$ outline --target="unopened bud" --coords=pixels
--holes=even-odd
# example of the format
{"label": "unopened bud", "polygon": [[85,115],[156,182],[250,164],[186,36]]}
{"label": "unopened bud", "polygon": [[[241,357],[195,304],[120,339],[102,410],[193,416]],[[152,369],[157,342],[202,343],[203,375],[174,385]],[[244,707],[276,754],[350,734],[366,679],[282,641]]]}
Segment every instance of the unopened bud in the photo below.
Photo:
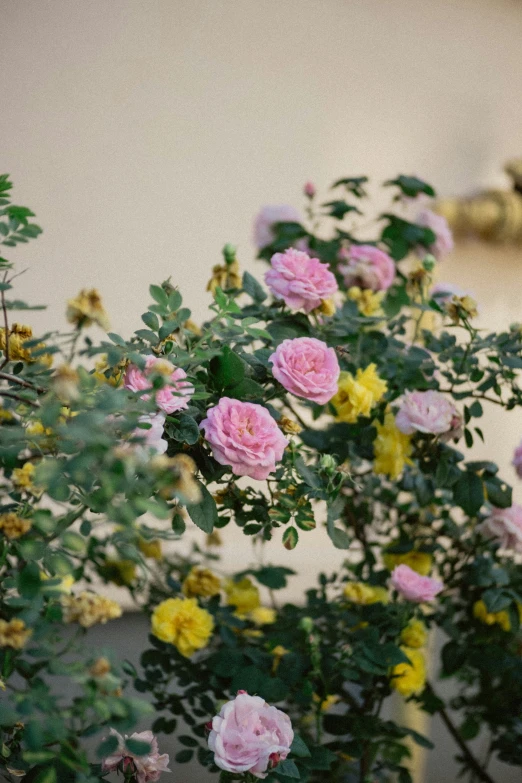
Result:
{"label": "unopened bud", "polygon": [[305,196],[311,199],[315,196],[316,192],[316,188],[313,182],[309,181],[307,182],[306,182],[303,189]]}

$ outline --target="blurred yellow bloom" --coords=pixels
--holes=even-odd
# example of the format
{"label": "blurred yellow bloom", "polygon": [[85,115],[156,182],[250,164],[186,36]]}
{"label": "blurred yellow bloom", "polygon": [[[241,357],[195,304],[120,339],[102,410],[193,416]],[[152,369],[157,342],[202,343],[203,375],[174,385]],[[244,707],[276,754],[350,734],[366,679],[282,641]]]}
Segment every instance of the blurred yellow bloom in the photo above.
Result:
{"label": "blurred yellow bloom", "polygon": [[345,587],[343,593],[345,598],[352,603],[360,605],[368,605],[376,603],[381,603],[386,604],[390,601],[388,592],[385,588],[378,586],[373,586],[363,582],[348,582]]}
{"label": "blurred yellow bloom", "polygon": [[[70,574],[63,577],[60,581],[53,589],[58,592],[69,593],[70,595],[72,587],[75,583],[74,577]],[[50,576],[44,572],[40,570],[40,576],[41,580],[57,579],[57,576]]]}
{"label": "blurred yellow bloom", "polygon": [[380,291],[374,292],[370,289],[362,289],[356,286],[355,286],[348,289],[347,294],[348,299],[355,301],[360,313],[368,317],[382,315],[381,303],[384,297],[384,292]]}
{"label": "blurred yellow bloom", "polygon": [[[473,606],[473,616],[481,622],[488,625],[499,625],[504,631],[509,632],[511,629],[511,624],[508,612],[504,610],[494,613],[488,612],[485,602],[482,600],[477,600]],[[520,607],[519,608],[519,614],[521,614]]]}
{"label": "blurred yellow bloom", "polygon": [[333,706],[340,701],[340,697],[337,695],[327,695],[326,698],[321,701],[320,697],[315,693],[313,695],[313,700],[315,704],[320,704],[320,709],[323,713],[327,711]]}
{"label": "blurred yellow bloom", "polygon": [[147,540],[141,537],[138,540],[138,547],[140,551],[146,558],[150,558],[158,561],[162,559],[162,548],[161,541],[158,539]]}
{"label": "blurred yellow bloom", "polygon": [[105,624],[108,620],[115,619],[121,616],[122,612],[121,607],[114,601],[103,596],[98,595],[92,592],[85,591],[76,596],[65,595],[61,598],[64,620],[67,623],[78,622],[83,628],[88,628],[98,623]]}
{"label": "blurred yellow bloom", "polygon": [[8,647],[19,650],[23,648],[32,634],[32,630],[26,628],[24,621],[18,618],[14,618],[8,622],[0,618],[0,647]]}
{"label": "blurred yellow bloom", "polygon": [[108,659],[104,657],[99,657],[93,664],[89,669],[90,675],[95,678],[100,678],[105,676],[109,673],[111,669],[111,665]]}
{"label": "blurred yellow bloom", "polygon": [[376,371],[376,365],[372,363],[363,370],[358,368],[355,378],[350,372],[341,372],[336,395],[332,398],[331,403],[337,411],[336,420],[354,423],[360,415],[369,416],[373,406],[379,402],[387,390],[387,383],[381,379]]}
{"label": "blurred yellow bloom", "polygon": [[281,416],[278,422],[279,428],[286,434],[298,434],[302,431],[302,427],[296,422],[289,418],[285,416]]}
{"label": "blurred yellow bloom", "polygon": [[220,593],[221,586],[221,579],[210,570],[199,566],[194,566],[185,579],[182,585],[182,591],[188,597],[194,597],[198,596],[205,597],[211,597]]}
{"label": "blurred yellow bloom", "polygon": [[119,586],[129,586],[135,581],[137,573],[136,563],[129,559],[107,559],[101,570],[103,576],[109,581]]}
{"label": "blurred yellow bloom", "polygon": [[421,693],[424,688],[426,681],[426,666],[424,654],[418,650],[403,646],[401,649],[409,659],[410,663],[401,663],[392,668],[390,685],[402,695],[406,698],[413,695]]}
{"label": "blurred yellow bloom", "polygon": [[275,610],[269,607],[260,606],[255,608],[248,613],[248,619],[260,626],[274,623],[277,618],[277,614]]}
{"label": "blurred yellow bloom", "polygon": [[34,420],[29,422],[26,428],[26,434],[31,437],[52,436],[53,432],[51,428],[44,426],[40,420]]}
{"label": "blurred yellow bloom", "polygon": [[[49,366],[52,364],[52,355],[48,354],[43,354],[36,357],[33,354],[34,351],[39,351],[45,348],[45,343],[39,343],[29,348],[24,344],[33,339],[32,327],[14,322],[8,331],[8,347],[10,360],[20,361],[24,361],[29,363],[36,362]],[[6,332],[5,328],[0,328],[0,349],[5,355],[6,351]]]}
{"label": "blurred yellow bloom", "polygon": [[0,529],[8,539],[17,539],[26,533],[31,529],[31,520],[19,516],[14,512],[8,512],[6,513],[0,514]]}
{"label": "blurred yellow bloom", "polygon": [[15,468],[12,473],[11,479],[14,487],[18,492],[26,492],[35,496],[39,496],[41,494],[42,490],[36,487],[33,482],[35,471],[34,465],[30,462],[26,462],[21,468]]}
{"label": "blurred yellow bloom", "polygon": [[236,288],[241,288],[242,283],[237,260],[233,260],[230,264],[215,265],[212,270],[212,276],[208,282],[206,290],[214,294],[217,287],[226,290]]}
{"label": "blurred yellow bloom", "polygon": [[274,658],[272,666],[272,673],[276,672],[278,668],[282,658],[283,657],[290,652],[288,649],[281,645],[278,645],[270,651]]}
{"label": "blurred yellow bloom", "polygon": [[248,577],[245,577],[237,582],[229,579],[225,585],[225,591],[227,595],[228,604],[236,607],[236,612],[238,616],[243,617],[253,610],[260,606],[260,601],[259,590]]}
{"label": "blurred yellow bloom", "polygon": [[321,304],[316,311],[328,317],[330,317],[334,315],[336,311],[334,300],[330,298],[321,300]]}
{"label": "blurred yellow bloom", "polygon": [[223,542],[222,538],[218,530],[215,530],[206,536],[206,543],[207,547],[216,546],[214,547],[222,546]]}
{"label": "blurred yellow bloom", "polygon": [[99,325],[103,329],[107,331],[110,327],[108,316],[103,306],[99,292],[95,289],[82,289],[76,297],[67,302],[66,319],[78,328],[87,327],[94,323]]}
{"label": "blurred yellow bloom", "polygon": [[433,562],[433,558],[431,554],[414,550],[408,552],[399,554],[386,552],[383,553],[383,561],[386,568],[391,571],[397,566],[403,564],[408,566],[422,576],[428,576],[431,570]]}
{"label": "blurred yellow bloom", "polygon": [[115,387],[119,386],[124,376],[128,360],[123,360],[114,367],[109,367],[107,354],[101,354],[95,363],[95,371],[91,374],[101,383],[106,383]]}
{"label": "blurred yellow bloom", "polygon": [[409,624],[402,630],[400,637],[401,642],[407,647],[416,649],[424,647],[428,638],[428,634],[425,624],[418,620],[411,620]]}
{"label": "blurred yellow bloom", "polygon": [[461,319],[466,320],[476,317],[478,315],[477,302],[471,297],[467,295],[461,297],[454,295],[450,301],[446,303],[445,310],[455,325],[457,325]]}
{"label": "blurred yellow bloom", "polygon": [[376,421],[377,436],[374,442],[374,452],[375,456],[374,469],[376,473],[388,475],[391,479],[396,479],[402,472],[406,464],[413,464],[410,458],[412,453],[411,436],[404,434],[396,427],[394,414],[387,412],[383,424]]}
{"label": "blurred yellow bloom", "polygon": [[53,378],[53,387],[56,394],[62,401],[68,403],[78,398],[79,394],[79,377],[77,372],[69,364],[63,364],[55,370]]}
{"label": "blurred yellow bloom", "polygon": [[192,598],[169,598],[158,605],[152,615],[152,633],[161,640],[175,646],[183,657],[191,657],[197,650],[207,646],[214,628],[214,621],[210,613],[198,606],[196,599]]}

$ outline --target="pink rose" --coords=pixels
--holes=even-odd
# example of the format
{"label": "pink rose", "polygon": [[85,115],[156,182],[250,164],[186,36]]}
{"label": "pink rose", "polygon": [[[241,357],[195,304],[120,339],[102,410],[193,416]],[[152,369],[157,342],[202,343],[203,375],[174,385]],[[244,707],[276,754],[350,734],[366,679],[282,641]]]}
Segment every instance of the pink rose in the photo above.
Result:
{"label": "pink rose", "polygon": [[134,431],[134,436],[143,438],[145,447],[153,450],[160,454],[164,454],[168,447],[168,442],[163,438],[164,432],[165,416],[162,412],[154,415],[144,415],[139,418],[140,423],[150,424],[150,428],[147,429],[139,427]]}
{"label": "pink rose", "polygon": [[218,716],[213,717],[211,731],[208,738],[208,746],[214,753],[214,762],[220,769],[234,773],[248,772],[258,778],[265,778],[268,771],[288,756],[294,735],[290,719],[287,715],[275,707],[268,704],[259,696],[251,696],[243,691],[239,691],[236,697],[223,706]]}
{"label": "pink rose", "polygon": [[316,192],[316,188],[313,182],[309,181],[307,181],[304,186],[303,191],[305,196],[311,199],[315,196]]}
{"label": "pink rose", "polygon": [[137,783],[151,783],[158,781],[162,772],[170,772],[168,766],[170,757],[166,754],[159,755],[158,742],[150,730],[137,733],[133,733],[130,738],[131,739],[149,743],[151,747],[148,755],[142,756],[137,756],[125,748],[126,734],[124,739],[118,732],[111,728],[110,735],[116,737],[118,741],[118,748],[109,756],[102,761],[102,772],[115,772],[121,763],[124,771],[130,767],[137,777]]}
{"label": "pink rose", "polygon": [[436,238],[435,242],[428,248],[429,252],[439,261],[444,259],[454,248],[454,243],[452,233],[445,218],[427,209],[420,212],[415,220],[416,224],[429,229],[435,234]]}
{"label": "pink rose", "polygon": [[522,441],[519,446],[515,449],[513,457],[512,463],[519,478],[522,478]]}
{"label": "pink rose", "polygon": [[405,434],[410,435],[416,431],[424,433],[437,434],[447,434],[457,432],[461,421],[458,412],[452,402],[441,393],[434,390],[418,391],[405,393],[395,420],[399,430]]}
{"label": "pink rose", "polygon": [[335,350],[322,341],[314,338],[303,337],[292,339],[285,339],[268,359],[273,365],[272,371],[274,376],[283,386],[286,390],[299,397],[324,405],[337,393],[337,386],[340,370]]}
{"label": "pink rose", "polygon": [[347,288],[354,286],[375,291],[387,290],[392,284],[395,278],[396,268],[393,259],[386,253],[371,245],[353,245],[347,250],[340,250],[339,257],[343,260],[347,260],[347,264],[339,265],[339,271],[344,277],[344,282]]}
{"label": "pink rose", "polygon": [[272,256],[270,269],[265,273],[265,281],[275,298],[284,300],[287,306],[295,310],[303,310],[308,313],[320,306],[322,300],[330,298],[338,289],[337,283],[333,274],[329,270],[329,265],[321,262],[316,258],[311,258],[307,253],[290,248],[283,253],[277,253]]}
{"label": "pink rose", "polygon": [[275,238],[275,234],[273,230],[274,224],[282,222],[301,222],[301,217],[297,209],[290,205],[282,204],[284,205],[267,205],[263,207],[255,218],[253,236],[255,246],[259,249],[261,249],[272,243]]}
{"label": "pink rose", "polygon": [[245,475],[258,480],[264,480],[275,470],[277,461],[281,460],[285,448],[288,442],[267,409],[258,404],[244,402],[222,396],[217,405],[207,410],[207,418],[201,422],[200,428],[204,430],[206,439],[210,444],[215,459],[222,465],[230,465],[233,473],[239,476]]}
{"label": "pink rose", "polygon": [[491,515],[476,529],[485,537],[495,539],[500,543],[501,548],[506,549],[510,549],[522,553],[522,506],[515,504],[508,508],[493,508]]}
{"label": "pink rose", "polygon": [[[129,365],[124,378],[124,387],[134,392],[147,391],[153,387],[149,376],[154,374],[164,376],[165,382],[162,388],[157,390],[155,398],[157,404],[165,413],[170,414],[188,407],[190,397],[195,392],[192,384],[185,380],[187,376],[183,369],[175,367],[172,363],[165,359],[151,355],[146,358],[145,370],[141,371],[136,365]],[[150,399],[150,394],[142,394],[142,398],[146,400]]]}
{"label": "pink rose", "polygon": [[394,568],[391,575],[390,582],[393,588],[403,596],[406,600],[417,603],[430,602],[434,600],[436,596],[443,588],[443,583],[436,579],[426,576],[422,576],[404,563]]}

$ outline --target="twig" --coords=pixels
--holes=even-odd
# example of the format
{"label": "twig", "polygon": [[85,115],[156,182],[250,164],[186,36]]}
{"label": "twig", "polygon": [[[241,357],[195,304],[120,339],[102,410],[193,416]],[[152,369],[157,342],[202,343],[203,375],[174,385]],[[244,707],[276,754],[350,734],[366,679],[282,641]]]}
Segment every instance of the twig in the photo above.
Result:
{"label": "twig", "polygon": [[15,375],[8,373],[0,371],[0,379],[2,379],[12,383],[15,383],[25,388],[33,389],[39,393],[44,393],[46,390],[42,387],[38,386]]}
{"label": "twig", "polygon": [[284,403],[286,407],[290,410],[295,417],[299,423],[303,428],[304,429],[314,429],[305,423],[305,422],[293,407],[289,401],[286,398]]}
{"label": "twig", "polygon": [[[5,292],[2,286],[0,294],[2,308],[4,320],[5,337],[5,356],[0,368],[1,369],[8,364],[10,358],[9,355],[9,327],[7,310],[5,298]],[[5,283],[7,278],[7,272],[6,272],[3,279],[3,283]]]}
{"label": "twig", "polygon": [[0,396],[10,398],[29,405],[38,409],[40,406],[38,402],[22,397],[14,392],[10,392],[2,390],[0,390]]}

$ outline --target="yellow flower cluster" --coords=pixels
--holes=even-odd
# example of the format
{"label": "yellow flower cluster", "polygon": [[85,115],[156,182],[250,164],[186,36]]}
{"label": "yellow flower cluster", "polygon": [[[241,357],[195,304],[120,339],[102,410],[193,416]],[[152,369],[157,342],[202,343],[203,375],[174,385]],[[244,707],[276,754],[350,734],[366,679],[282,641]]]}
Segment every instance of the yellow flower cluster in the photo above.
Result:
{"label": "yellow flower cluster", "polygon": [[0,647],[8,647],[19,650],[23,648],[33,632],[29,629],[27,629],[23,620],[16,618],[8,621],[0,619]]}
{"label": "yellow flower cluster", "polygon": [[381,303],[384,297],[384,292],[380,291],[374,292],[370,289],[362,289],[356,286],[353,286],[347,290],[347,297],[356,303],[360,313],[368,317],[382,315]]}
{"label": "yellow flower cluster", "polygon": [[78,328],[87,327],[94,323],[99,325],[103,329],[107,331],[110,327],[108,316],[103,306],[100,294],[96,289],[82,289],[76,297],[67,302],[66,319]]}
{"label": "yellow flower cluster", "polygon": [[122,612],[121,608],[115,601],[91,592],[85,591],[76,596],[68,595],[63,596],[61,600],[63,611],[64,621],[68,623],[77,622],[84,628],[88,628],[98,623],[105,624],[108,620],[115,619],[121,616]]}
{"label": "yellow flower cluster", "polygon": [[227,595],[228,604],[236,607],[236,612],[239,617],[246,617],[248,613],[260,606],[260,601],[259,590],[247,576],[239,581],[228,580],[225,586],[225,591]]}
{"label": "yellow flower cluster", "polygon": [[359,605],[368,605],[376,603],[388,604],[389,600],[388,592],[385,588],[378,586],[373,586],[363,582],[348,582],[345,587],[343,593],[345,598],[352,603]]}
{"label": "yellow flower cluster", "polygon": [[162,559],[162,548],[161,541],[157,539],[148,540],[141,537],[138,540],[138,547],[140,551],[146,558],[150,558],[158,561]]}
{"label": "yellow flower cluster", "polygon": [[15,512],[8,512],[0,515],[0,529],[7,538],[12,539],[17,539],[26,533],[31,529],[31,521],[18,516]]}
{"label": "yellow flower cluster", "polygon": [[207,646],[214,628],[214,620],[209,612],[199,607],[195,598],[169,598],[159,604],[155,609],[152,615],[152,632],[158,639],[171,644],[185,657],[189,658],[198,650]]}
{"label": "yellow flower cluster", "polygon": [[[488,625],[499,625],[503,631],[508,632],[511,630],[511,622],[508,612],[504,610],[493,613],[488,611],[485,602],[482,600],[477,600],[473,606],[473,616],[481,622]],[[517,604],[520,620],[522,623],[522,604]]]}
{"label": "yellow flower cluster", "polygon": [[35,357],[32,352],[41,350],[45,348],[45,343],[40,343],[29,348],[24,344],[33,339],[32,327],[14,322],[8,331],[7,344],[6,343],[6,332],[5,328],[0,328],[0,349],[5,355],[7,346],[10,360],[29,362],[38,362],[47,366],[52,365],[52,355],[48,354],[42,354]]}
{"label": "yellow flower cluster", "polygon": [[182,590],[185,595],[190,598],[199,596],[204,597],[211,597],[220,593],[221,585],[221,579],[209,569],[197,566],[194,566],[185,579],[182,585]]}
{"label": "yellow flower cluster", "polygon": [[471,297],[467,295],[461,297],[454,295],[450,301],[445,306],[445,310],[455,325],[457,325],[461,319],[466,320],[476,317],[478,315],[477,302]]}
{"label": "yellow flower cluster", "polygon": [[387,390],[387,383],[381,379],[376,371],[376,365],[372,363],[363,370],[359,368],[356,373],[355,378],[350,372],[341,372],[336,395],[332,398],[331,402],[337,413],[336,420],[352,423],[356,422],[359,416],[370,416],[371,410],[382,398]]}
{"label": "yellow flower cluster", "polygon": [[393,667],[391,674],[391,686],[400,693],[403,697],[407,698],[415,694],[421,693],[424,688],[426,681],[426,667],[425,656],[420,650],[406,646],[400,648],[409,659],[409,663],[401,663]]}
{"label": "yellow flower cluster", "polygon": [[391,572],[397,565],[406,565],[419,574],[423,576],[428,576],[432,568],[433,556],[428,553],[412,550],[406,553],[398,554],[386,552],[383,553],[383,561],[386,568]]}
{"label": "yellow flower cluster", "polygon": [[[92,375],[101,383],[106,383],[115,387],[119,386],[123,379],[128,361],[124,359],[115,367],[110,367],[107,354],[101,354],[95,364],[95,369]],[[110,374],[106,374],[110,369]]]}
{"label": "yellow flower cluster", "polygon": [[427,644],[428,635],[426,627],[422,621],[413,619],[403,630],[400,637],[401,642],[408,648],[418,649],[423,647]]}
{"label": "yellow flower cluster", "polygon": [[314,693],[312,698],[314,703],[319,706],[321,712],[326,712],[333,706],[340,701],[340,696],[336,695],[328,694],[322,701],[318,694]]}
{"label": "yellow flower cluster", "polygon": [[374,469],[376,473],[388,475],[391,479],[396,479],[402,472],[406,464],[412,464],[410,457],[412,453],[411,436],[404,434],[397,428],[393,414],[389,411],[385,416],[384,423],[376,422],[377,436],[374,442],[374,452],[375,456]]}
{"label": "yellow flower cluster", "polygon": [[33,482],[35,471],[34,465],[30,462],[26,462],[21,468],[15,468],[12,473],[11,479],[14,487],[18,492],[25,492],[37,496],[41,494],[41,490],[35,486]]}
{"label": "yellow flower cluster", "polygon": [[109,581],[119,586],[130,586],[136,580],[137,572],[136,563],[129,559],[107,559],[101,570],[102,575]]}

